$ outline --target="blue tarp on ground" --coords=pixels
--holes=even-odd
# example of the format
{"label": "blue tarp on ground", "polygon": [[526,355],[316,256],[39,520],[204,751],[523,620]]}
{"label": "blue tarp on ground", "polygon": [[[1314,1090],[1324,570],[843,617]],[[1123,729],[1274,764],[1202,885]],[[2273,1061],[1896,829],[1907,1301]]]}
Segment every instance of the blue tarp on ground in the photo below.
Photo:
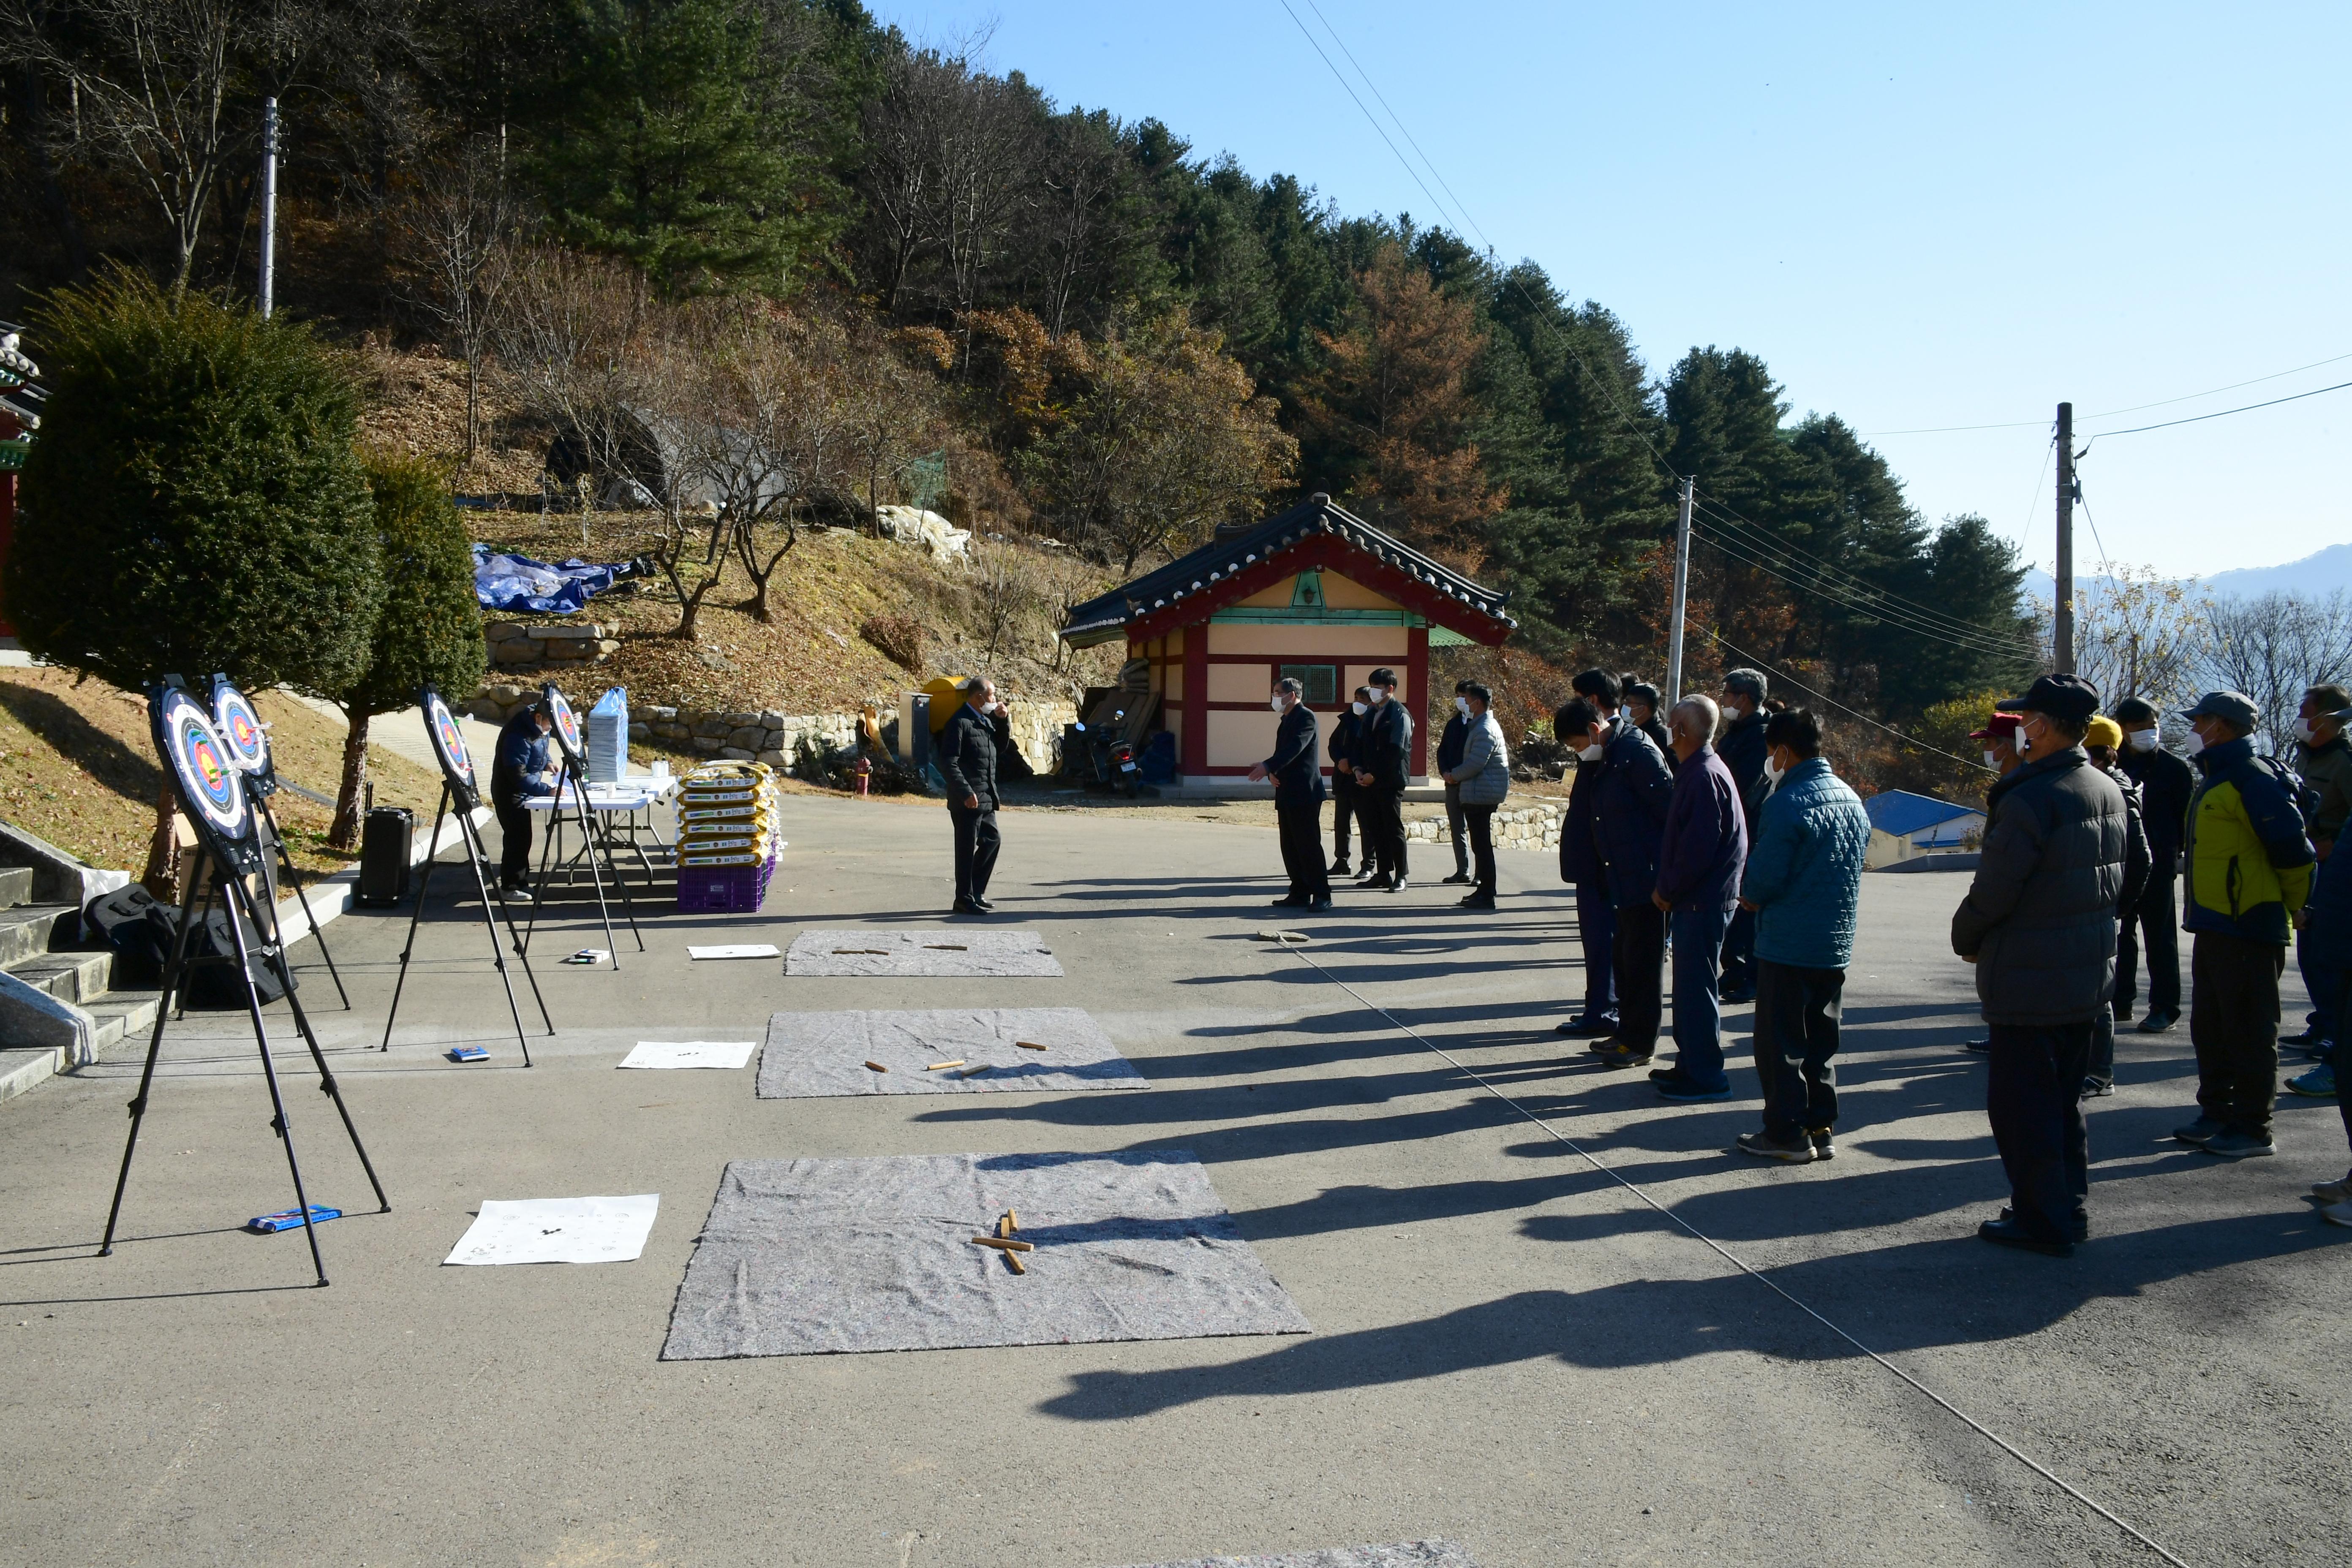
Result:
{"label": "blue tarp on ground", "polygon": [[632,563],[592,564],[575,557],[555,565],[515,554],[491,552],[484,543],[472,545],[478,602],[488,609],[564,616],[581,611],[589,598],[609,588],[620,578],[635,574]]}

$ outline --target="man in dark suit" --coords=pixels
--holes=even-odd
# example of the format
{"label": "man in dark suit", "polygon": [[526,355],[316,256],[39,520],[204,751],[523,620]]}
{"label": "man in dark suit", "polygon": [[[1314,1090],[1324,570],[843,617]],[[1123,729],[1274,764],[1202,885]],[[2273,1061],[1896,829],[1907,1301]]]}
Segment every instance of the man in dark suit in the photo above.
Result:
{"label": "man in dark suit", "polygon": [[1409,783],[1412,720],[1395,696],[1397,679],[1391,668],[1376,669],[1369,679],[1374,703],[1360,730],[1355,769],[1360,793],[1358,805],[1360,818],[1379,851],[1379,862],[1387,876],[1374,884],[1390,892],[1403,891],[1407,885],[1407,858],[1402,812],[1402,797]]}
{"label": "man in dark suit", "polygon": [[1286,677],[1276,681],[1271,705],[1278,716],[1274,753],[1249,771],[1251,782],[1275,782],[1281,851],[1290,883],[1286,896],[1273,900],[1277,906],[1327,912],[1333,906],[1319,834],[1319,813],[1324,793],[1318,749],[1316,715],[1303,703],[1303,687],[1297,679]]}
{"label": "man in dark suit", "polygon": [[[1765,770],[1768,751],[1762,736],[1769,716],[1763,707],[1769,694],[1769,679],[1761,670],[1745,668],[1729,670],[1723,679],[1720,706],[1726,729],[1716,743],[1717,752],[1731,774],[1741,799],[1744,823],[1752,844],[1760,801],[1758,786]],[[1721,1001],[1727,1005],[1754,1000],[1756,990],[1754,958],[1756,912],[1743,906],[1734,913],[1722,952]]]}
{"label": "man in dark suit", "polygon": [[[1370,711],[1369,687],[1357,688],[1352,707],[1344,708],[1334,717],[1328,752],[1333,766],[1330,792],[1333,804],[1334,847],[1328,875],[1349,875],[1349,857],[1351,822],[1356,816],[1357,794],[1352,770],[1358,737],[1363,716]],[[1375,864],[1369,839],[1364,839],[1361,861],[1365,877],[1370,877]]]}
{"label": "man in dark suit", "polygon": [[939,761],[954,831],[956,887],[953,912],[982,916],[994,910],[984,895],[1002,844],[994,817],[999,805],[996,739],[991,719],[996,706],[993,682],[979,676],[963,684],[964,701],[939,737]]}
{"label": "man in dark suit", "polygon": [[[1462,764],[1471,724],[1467,691],[1474,683],[1466,679],[1456,682],[1454,710],[1440,735],[1435,763],[1440,774],[1448,776]],[[1444,786],[1448,829],[1455,861],[1455,871],[1442,880],[1449,884],[1467,884],[1473,881],[1466,818],[1460,784],[1448,781]]]}
{"label": "man in dark suit", "polygon": [[2162,746],[2157,709],[2146,700],[2133,696],[2116,701],[2113,716],[2125,735],[2116,765],[2141,790],[2142,820],[2150,857],[2150,870],[2139,898],[2121,920],[2113,1012],[2116,1023],[2127,1022],[2137,999],[2139,960],[2145,951],[2149,1005],[2138,1026],[2142,1033],[2161,1033],[2172,1027],[2180,1017],[2181,986],[2179,955],[2179,917],[2177,896],[2189,805],[2198,781],[2189,763]]}
{"label": "man in dark suit", "polygon": [[1620,1025],[1615,1036],[1587,1047],[1612,1066],[1646,1066],[1654,1054],[1663,1014],[1663,972],[1666,931],[1665,916],[1653,902],[1664,830],[1675,784],[1662,755],[1644,732],[1622,718],[1594,721],[1572,741],[1581,754],[1597,747],[1602,753],[1591,818],[1599,856],[1606,870],[1614,920],[1614,978],[1620,1007]]}
{"label": "man in dark suit", "polygon": [[1597,724],[1614,731],[1620,690],[1614,675],[1596,668],[1578,675],[1572,685],[1578,696],[1555,713],[1555,738],[1577,755],[1570,803],[1559,841],[1560,877],[1576,889],[1576,910],[1586,977],[1582,1011],[1555,1026],[1558,1033],[1574,1037],[1602,1038],[1615,1036],[1620,1021],[1614,971],[1614,911],[1594,826],[1593,812],[1605,763],[1605,742],[1591,742],[1591,732]]}

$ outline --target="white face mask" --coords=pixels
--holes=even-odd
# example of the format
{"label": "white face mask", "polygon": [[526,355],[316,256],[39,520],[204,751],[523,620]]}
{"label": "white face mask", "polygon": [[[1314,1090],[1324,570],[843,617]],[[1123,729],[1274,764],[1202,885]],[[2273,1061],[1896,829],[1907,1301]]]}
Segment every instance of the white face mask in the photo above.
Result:
{"label": "white face mask", "polygon": [[1285,698],[1277,693],[1270,699],[1270,708],[1274,712],[1280,713],[1284,711],[1286,707]]}
{"label": "white face mask", "polygon": [[1457,696],[1454,700],[1457,711],[1464,716],[1468,716],[1470,710],[1467,698],[1464,696]]}
{"label": "white face mask", "polygon": [[2192,729],[2184,739],[2184,750],[2187,754],[2192,757],[2200,753],[2206,747],[2206,742],[2199,733]]}
{"label": "white face mask", "polygon": [[1387,700],[1388,693],[1386,689],[1373,688],[1370,693],[1370,701],[1376,706]]}
{"label": "white face mask", "polygon": [[1578,750],[1577,755],[1582,763],[1599,763],[1605,754],[1605,744],[1594,744]]}
{"label": "white face mask", "polygon": [[1351,704],[1353,713],[1358,716],[1361,716],[1369,712],[1368,705],[1365,701],[1358,700]]}
{"label": "white face mask", "polygon": [[1768,757],[1764,768],[1764,772],[1767,777],[1776,782],[1783,777],[1786,770],[1777,758]]}
{"label": "white face mask", "polygon": [[2295,732],[2297,740],[2304,744],[2310,745],[2315,742],[2315,734],[2313,725],[2307,720],[2298,719],[2295,725]]}
{"label": "white face mask", "polygon": [[1995,751],[1989,749],[1982,753],[1984,763],[1987,767],[1997,771],[2000,766],[2000,754]]}
{"label": "white face mask", "polygon": [[2127,743],[2132,750],[2144,752],[2157,750],[2160,743],[2160,733],[2156,728],[2132,731],[2126,738]]}

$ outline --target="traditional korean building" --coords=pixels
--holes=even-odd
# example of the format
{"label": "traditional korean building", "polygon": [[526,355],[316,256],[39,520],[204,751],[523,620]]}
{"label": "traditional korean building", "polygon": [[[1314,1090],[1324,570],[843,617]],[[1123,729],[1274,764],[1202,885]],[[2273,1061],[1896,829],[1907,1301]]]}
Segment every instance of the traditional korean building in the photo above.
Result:
{"label": "traditional korean building", "polygon": [[1452,645],[1500,645],[1517,625],[1504,610],[1507,595],[1484,587],[1369,525],[1320,494],[1259,523],[1223,527],[1209,544],[1072,610],[1059,636],[1078,648],[1124,639],[1131,660],[1145,659],[1165,727],[1178,737],[1179,771],[1188,784],[1242,775],[1267,752],[1272,733],[1267,701],[1273,681],[1286,675],[1301,679],[1308,706],[1328,717],[1378,668],[1390,667],[1402,679],[1398,696],[1416,720],[1412,772],[1417,782],[1426,775],[1430,647]]}

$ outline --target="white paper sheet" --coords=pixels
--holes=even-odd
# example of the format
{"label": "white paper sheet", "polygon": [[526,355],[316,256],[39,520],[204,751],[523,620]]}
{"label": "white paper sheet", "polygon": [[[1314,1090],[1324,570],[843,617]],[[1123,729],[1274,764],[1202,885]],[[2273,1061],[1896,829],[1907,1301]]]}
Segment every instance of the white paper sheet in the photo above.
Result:
{"label": "white paper sheet", "polygon": [[752,1041],[698,1041],[677,1042],[642,1041],[618,1064],[620,1068],[655,1069],[683,1068],[739,1069],[746,1066],[759,1043]]}
{"label": "white paper sheet", "polygon": [[690,958],[696,960],[772,958],[780,956],[780,950],[772,944],[730,944],[708,946],[691,946],[688,949]]}
{"label": "white paper sheet", "polygon": [[494,1265],[540,1263],[594,1263],[635,1260],[640,1257],[658,1208],[659,1194],[529,1200],[484,1200],[475,1221],[445,1260],[445,1265]]}

